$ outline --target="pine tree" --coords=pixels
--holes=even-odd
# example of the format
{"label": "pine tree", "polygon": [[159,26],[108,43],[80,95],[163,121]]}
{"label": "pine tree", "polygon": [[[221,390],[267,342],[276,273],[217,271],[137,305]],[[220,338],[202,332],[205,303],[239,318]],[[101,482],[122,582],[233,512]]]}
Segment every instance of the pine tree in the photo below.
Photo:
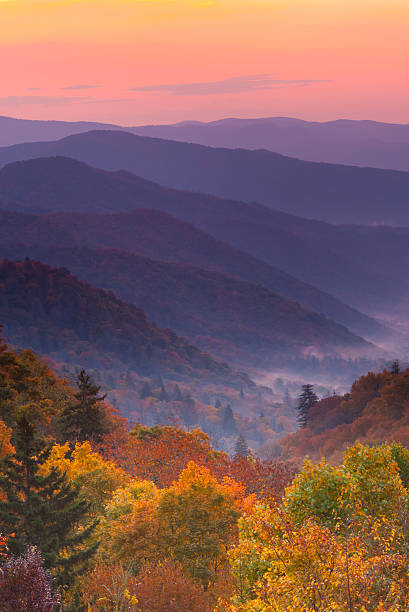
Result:
{"label": "pine tree", "polygon": [[141,388],[140,394],[140,398],[142,399],[146,399],[148,397],[152,396],[152,391],[150,386],[148,382],[144,382]]}
{"label": "pine tree", "polygon": [[390,370],[393,375],[398,375],[400,372],[400,364],[398,360],[394,360],[392,363],[391,368],[391,370]]}
{"label": "pine tree", "polygon": [[168,393],[165,388],[164,385],[162,385],[160,393],[158,397],[159,400],[165,402],[169,402],[169,397]]}
{"label": "pine tree", "polygon": [[297,407],[298,413],[297,421],[301,428],[306,427],[308,420],[308,415],[310,410],[318,401],[318,397],[314,392],[312,384],[306,384],[302,386],[302,392],[298,399]]}
{"label": "pine tree", "polygon": [[16,534],[8,543],[11,552],[18,555],[23,553],[27,546],[36,546],[42,551],[46,568],[53,570],[60,585],[70,585],[76,574],[84,571],[98,544],[86,547],[85,543],[95,528],[95,523],[79,529],[79,523],[85,519],[89,512],[90,504],[80,497],[79,489],[69,484],[64,474],[53,469],[46,475],[39,473],[39,466],[46,460],[50,447],[34,425],[34,419],[29,407],[24,407],[16,419],[12,441],[15,448],[15,455],[6,457],[0,464],[0,488],[5,494],[5,499],[0,499],[0,530],[6,534]]}
{"label": "pine tree", "polygon": [[183,400],[182,394],[178,385],[179,384],[175,384],[174,390],[173,393],[173,397],[174,401],[179,401],[179,402]]}
{"label": "pine tree", "polygon": [[100,390],[100,386],[95,385],[83,368],[78,376],[77,383],[78,391],[75,395],[76,403],[65,408],[61,418],[61,428],[64,439],[71,441],[77,441],[82,442],[91,439],[98,441],[102,439],[103,434],[107,432],[106,416],[103,408],[100,404],[104,401],[106,395],[98,396]]}
{"label": "pine tree", "polygon": [[249,453],[249,450],[247,442],[241,433],[236,440],[234,453],[235,457],[247,457]]}
{"label": "pine tree", "polygon": [[237,427],[232,410],[230,404],[227,404],[224,410],[222,425],[223,432],[228,435],[236,434],[237,430]]}

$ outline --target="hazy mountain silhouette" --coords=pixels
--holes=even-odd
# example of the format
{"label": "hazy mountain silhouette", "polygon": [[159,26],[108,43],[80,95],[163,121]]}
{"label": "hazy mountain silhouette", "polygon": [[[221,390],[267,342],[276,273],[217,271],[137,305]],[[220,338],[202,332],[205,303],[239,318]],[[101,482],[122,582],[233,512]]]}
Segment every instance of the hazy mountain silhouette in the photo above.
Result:
{"label": "hazy mountain silhouette", "polygon": [[95,131],[68,137],[55,142],[23,144],[0,149],[0,166],[14,161],[47,156],[68,156],[106,170],[127,170],[145,178],[173,188],[203,192],[247,202],[257,201],[271,208],[313,219],[318,219],[336,223],[349,223],[401,225],[409,225],[409,172],[403,172],[308,162],[285,157],[268,151],[257,151],[222,149],[138,136],[118,131]]}
{"label": "hazy mountain silhouette", "polygon": [[324,355],[340,353],[344,348],[350,356],[353,350],[364,352],[369,348],[363,341],[350,333],[346,328],[256,285],[215,272],[208,271],[195,267],[152,260],[119,250],[106,249],[34,247],[13,247],[5,248],[3,244],[0,248],[1,255],[13,259],[23,259],[27,256],[51,265],[68,268],[76,276],[97,286],[114,291],[119,298],[144,310],[149,318],[162,327],[170,328],[187,338],[201,349],[210,352],[218,358],[244,367],[253,366],[271,367],[283,363],[284,358],[306,354]]}
{"label": "hazy mountain silhouette", "polygon": [[[304,219],[269,209],[261,205],[225,200],[213,196],[165,188],[126,172],[109,172],[96,169],[75,160],[61,158],[42,158],[11,164],[0,170],[0,208],[38,213],[50,211],[77,211],[103,213],[110,211],[129,211],[139,207],[162,210],[201,229],[227,244],[222,245],[197,234],[197,245],[205,244],[198,255],[186,238],[192,234],[192,228],[172,222],[177,242],[172,245],[166,234],[169,221],[159,216],[140,216],[141,223],[160,224],[161,241],[153,252],[145,237],[151,230],[146,227],[140,239],[148,250],[143,252],[149,256],[163,258],[215,269],[262,284],[267,288],[344,324],[361,334],[367,333],[367,327],[334,301],[286,276],[281,270],[346,302],[373,313],[385,313],[403,296],[408,295],[409,287],[406,270],[409,263],[409,230],[384,227],[340,226]],[[97,246],[108,246],[136,250],[134,236],[129,234],[126,218],[115,217],[118,226],[111,232],[105,221],[90,220],[90,236],[85,231],[84,244],[93,244],[94,232]],[[50,239],[41,227],[41,222],[34,220],[30,231],[38,232],[47,244]],[[257,258],[257,262],[245,258],[244,251]],[[66,231],[59,220],[59,236]],[[131,215],[129,223],[132,228],[137,217]],[[227,243],[243,252],[229,251]],[[106,238],[101,237],[101,227],[104,227]],[[266,262],[275,269],[265,269]],[[152,244],[156,244],[157,237],[152,236]],[[186,243],[189,249],[181,254]],[[70,216],[69,228],[74,221]],[[142,228],[136,228],[137,236]],[[37,236],[35,244],[41,244]]]}
{"label": "hazy mountain silhouette", "polygon": [[5,260],[0,263],[0,319],[4,327],[5,336],[13,344],[21,348],[30,348],[59,360],[77,365],[81,363],[89,367],[106,367],[108,363],[112,369],[130,368],[141,375],[162,374],[166,376],[223,380],[230,384],[239,384],[240,376],[233,373],[229,366],[218,362],[169,330],[160,328],[149,321],[143,311],[116,298],[112,292],[103,291],[77,279],[64,268],[52,268],[44,264],[27,259],[23,262],[12,262]]}
{"label": "hazy mountain silhouette", "polygon": [[300,303],[306,308],[325,315],[343,324],[359,334],[376,338],[386,331],[377,322],[329,295],[292,277],[278,269],[217,239],[187,223],[160,211],[140,209],[130,212],[105,215],[101,214],[60,213],[39,216],[12,212],[0,212],[0,242],[4,257],[8,253],[3,247],[13,245],[68,247],[118,248],[147,257],[171,262],[187,264],[237,277],[263,286],[273,292]]}
{"label": "hazy mountain silhouette", "polygon": [[155,125],[143,126],[129,130],[136,134],[200,144],[207,146],[252,149],[264,149],[309,161],[313,161],[401,170],[409,171],[409,124],[393,124],[364,120],[349,120],[343,119],[325,122],[311,122],[293,118],[279,117],[270,118],[242,119],[231,118],[208,122],[186,122],[170,125]]}
{"label": "hazy mountain silhouette", "polygon": [[92,122],[39,121],[0,117],[0,146],[8,146],[19,143],[52,140],[57,140],[66,136],[96,129],[121,130],[140,135],[194,143],[216,147],[258,149],[264,149],[309,161],[313,161],[401,170],[409,170],[409,124],[394,124],[365,120],[349,120],[343,119],[325,122],[315,122],[283,117],[271,117],[252,119],[241,119],[231,118],[208,122],[186,121],[171,125],[122,126]]}

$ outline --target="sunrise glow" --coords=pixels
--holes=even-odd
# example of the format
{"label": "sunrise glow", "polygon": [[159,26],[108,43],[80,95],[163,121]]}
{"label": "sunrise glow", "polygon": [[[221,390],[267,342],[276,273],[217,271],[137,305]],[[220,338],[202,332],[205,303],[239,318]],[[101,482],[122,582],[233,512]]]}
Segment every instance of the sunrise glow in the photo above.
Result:
{"label": "sunrise glow", "polygon": [[146,0],[1,0],[0,5],[0,50],[2,59],[0,73],[0,114],[33,118],[92,119],[125,123],[170,122],[186,119],[209,120],[227,116],[247,116],[288,115],[320,120],[342,117],[408,122],[409,81],[407,77],[409,6],[406,0],[376,1],[360,0]]}

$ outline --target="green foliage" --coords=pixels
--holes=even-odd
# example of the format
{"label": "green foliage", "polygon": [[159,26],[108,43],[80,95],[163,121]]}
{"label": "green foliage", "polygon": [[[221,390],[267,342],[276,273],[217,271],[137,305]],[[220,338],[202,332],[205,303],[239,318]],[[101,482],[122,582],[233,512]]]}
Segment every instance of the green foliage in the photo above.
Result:
{"label": "green foliage", "polygon": [[100,442],[104,434],[108,432],[108,426],[104,409],[101,405],[107,395],[99,396],[100,386],[94,385],[89,375],[82,369],[78,376],[77,383],[78,391],[75,395],[76,402],[72,406],[67,406],[61,416],[61,428],[64,439],[67,440],[83,442],[90,439]]}
{"label": "green foliage", "polygon": [[13,441],[15,448],[15,455],[6,457],[1,464],[0,487],[5,492],[5,499],[0,500],[0,520],[1,530],[8,535],[14,532],[15,536],[10,541],[10,550],[17,554],[21,554],[27,545],[35,545],[43,552],[46,567],[55,571],[60,585],[66,585],[71,583],[76,573],[84,570],[97,545],[85,546],[96,524],[80,525],[87,517],[91,505],[79,496],[79,489],[70,485],[63,474],[52,468],[46,476],[41,474],[39,468],[47,457],[49,450],[49,446],[34,424],[35,413],[28,407],[23,407],[16,420],[13,432]]}
{"label": "green foliage", "polygon": [[318,402],[318,398],[313,390],[313,386],[309,384],[302,385],[302,392],[298,399],[297,406],[298,415],[297,420],[301,428],[302,427],[306,427],[307,423],[308,423],[309,413],[312,407]]}

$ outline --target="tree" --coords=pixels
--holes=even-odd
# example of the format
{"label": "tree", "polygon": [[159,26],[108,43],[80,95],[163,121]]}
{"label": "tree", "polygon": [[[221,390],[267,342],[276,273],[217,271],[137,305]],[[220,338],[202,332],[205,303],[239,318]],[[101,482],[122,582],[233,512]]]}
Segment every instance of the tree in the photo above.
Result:
{"label": "tree", "polygon": [[297,420],[301,428],[306,427],[308,422],[308,418],[309,412],[314,405],[318,402],[318,396],[314,393],[312,384],[306,384],[302,386],[302,392],[298,399],[297,406],[298,413]]}
{"label": "tree", "polygon": [[141,388],[140,393],[140,397],[141,399],[145,399],[148,397],[152,396],[152,391],[150,386],[148,382],[144,382]]}
{"label": "tree", "polygon": [[182,394],[178,385],[179,384],[175,384],[173,395],[173,400],[176,401],[181,402],[183,399]]}
{"label": "tree", "polygon": [[323,461],[315,465],[308,461],[287,489],[281,506],[263,502],[254,506],[239,523],[239,545],[232,550],[231,558],[237,581],[236,592],[232,604],[226,606],[229,612],[244,610],[284,610],[291,612],[322,610],[357,612],[363,611],[409,610],[409,577],[407,571],[407,491],[399,474],[407,471],[408,453],[396,445],[373,447],[357,443],[346,451],[342,465],[336,468]]}
{"label": "tree", "polygon": [[249,453],[249,450],[248,445],[245,439],[242,434],[240,434],[237,439],[235,444],[234,455],[236,456],[247,457]]}
{"label": "tree", "polygon": [[0,579],[0,609],[4,612],[52,612],[60,609],[59,595],[53,593],[50,574],[44,569],[42,555],[36,547],[29,547],[22,556],[9,558],[2,567],[2,571]]}
{"label": "tree", "polygon": [[237,493],[237,483],[230,482],[220,485],[207,469],[190,462],[177,481],[160,496],[157,508],[157,515],[160,525],[158,546],[162,548],[162,555],[179,563],[191,577],[206,589],[210,587],[227,568],[227,548],[234,540],[237,529],[237,521],[240,515]]}
{"label": "tree", "polygon": [[222,429],[224,433],[228,435],[234,435],[237,431],[237,427],[232,410],[230,404],[227,404],[224,410],[222,425]]}
{"label": "tree", "polygon": [[0,487],[6,496],[0,502],[0,523],[2,532],[16,535],[8,541],[11,553],[22,554],[27,545],[34,545],[42,550],[46,567],[56,571],[60,585],[67,585],[71,583],[76,573],[82,571],[97,548],[97,544],[87,547],[86,543],[96,524],[90,524],[86,527],[79,525],[88,515],[90,504],[80,497],[79,489],[69,484],[64,474],[53,468],[45,475],[41,474],[40,467],[48,455],[49,446],[34,424],[35,414],[30,407],[24,406],[17,417],[12,439],[15,449],[15,455],[6,457],[0,464]]}
{"label": "tree", "polygon": [[83,368],[78,376],[77,383],[78,391],[75,395],[76,403],[65,408],[61,417],[61,427],[63,436],[65,440],[83,442],[90,439],[101,441],[102,437],[108,430],[105,411],[101,405],[107,395],[99,396],[100,386],[95,385]]}
{"label": "tree", "polygon": [[393,375],[398,375],[400,372],[400,364],[398,360],[394,360],[392,363],[391,368],[390,370]]}

